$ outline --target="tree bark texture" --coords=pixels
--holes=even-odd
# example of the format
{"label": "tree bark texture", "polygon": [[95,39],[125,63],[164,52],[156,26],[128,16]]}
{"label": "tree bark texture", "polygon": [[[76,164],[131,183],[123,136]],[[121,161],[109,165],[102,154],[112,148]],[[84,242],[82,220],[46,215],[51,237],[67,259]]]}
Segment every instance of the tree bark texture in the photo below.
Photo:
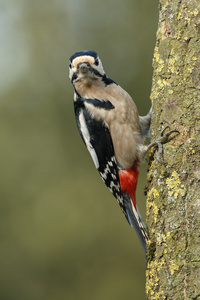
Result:
{"label": "tree bark texture", "polygon": [[147,260],[146,287],[147,299],[200,299],[200,0],[161,0],[159,6],[160,14],[153,63],[154,70],[151,96],[153,111],[151,136],[153,140],[160,136],[161,130],[166,126],[180,131],[179,135],[174,134],[175,138],[168,143],[164,145],[163,159],[167,164],[161,165],[155,158],[153,152],[150,155],[149,170],[148,174],[149,186],[147,194],[147,223],[150,239],[147,249]]}

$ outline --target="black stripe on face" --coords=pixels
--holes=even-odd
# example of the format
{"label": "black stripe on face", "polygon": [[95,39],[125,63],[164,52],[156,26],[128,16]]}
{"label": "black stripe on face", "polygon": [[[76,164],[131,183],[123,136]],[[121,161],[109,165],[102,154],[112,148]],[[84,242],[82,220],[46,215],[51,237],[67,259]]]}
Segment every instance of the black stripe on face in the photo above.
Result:
{"label": "black stripe on face", "polygon": [[76,73],[74,73],[72,77],[71,82],[74,83],[72,82],[78,78],[78,77]]}
{"label": "black stripe on face", "polygon": [[91,69],[91,70],[93,74],[99,77],[103,77],[104,76],[100,73],[94,68]]}
{"label": "black stripe on face", "polygon": [[112,84],[114,84],[119,85],[117,83],[108,77],[104,74],[102,77],[102,81],[104,82],[106,86]]}
{"label": "black stripe on face", "polygon": [[97,76],[100,77],[105,84],[106,86],[111,84],[115,84],[118,85],[115,81],[108,77],[107,77],[105,73],[103,75],[100,73],[94,68],[92,68],[92,73]]}

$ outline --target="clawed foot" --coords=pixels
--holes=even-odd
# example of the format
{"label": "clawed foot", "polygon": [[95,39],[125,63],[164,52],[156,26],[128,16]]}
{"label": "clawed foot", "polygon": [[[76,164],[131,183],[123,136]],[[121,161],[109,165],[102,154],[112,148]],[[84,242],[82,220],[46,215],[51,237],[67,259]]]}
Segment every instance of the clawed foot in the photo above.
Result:
{"label": "clawed foot", "polygon": [[161,137],[157,139],[148,145],[148,150],[155,146],[158,148],[156,155],[157,160],[162,164],[166,164],[161,159],[163,151],[163,144],[167,143],[174,138],[174,136],[170,138],[170,135],[173,133],[181,133],[177,130],[171,130],[164,134],[165,130],[170,127],[168,126],[167,126],[162,130],[161,135]]}

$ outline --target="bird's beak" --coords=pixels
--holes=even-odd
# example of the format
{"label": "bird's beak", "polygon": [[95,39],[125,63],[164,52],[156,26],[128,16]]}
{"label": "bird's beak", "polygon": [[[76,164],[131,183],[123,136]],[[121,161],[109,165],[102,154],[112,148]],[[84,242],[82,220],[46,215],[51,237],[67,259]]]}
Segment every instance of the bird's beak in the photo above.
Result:
{"label": "bird's beak", "polygon": [[89,65],[85,63],[81,63],[79,66],[79,72],[83,73],[87,73],[89,71],[90,67]]}

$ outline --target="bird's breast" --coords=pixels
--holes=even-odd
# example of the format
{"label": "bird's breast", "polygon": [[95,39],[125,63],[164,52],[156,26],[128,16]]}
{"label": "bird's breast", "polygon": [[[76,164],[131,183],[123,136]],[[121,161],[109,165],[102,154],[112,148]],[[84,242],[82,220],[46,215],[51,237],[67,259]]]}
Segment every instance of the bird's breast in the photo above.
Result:
{"label": "bird's breast", "polygon": [[85,103],[85,105],[89,111],[92,117],[98,120],[103,122],[109,128],[114,148],[116,160],[121,168],[131,168],[136,160],[138,160],[138,150],[137,146],[142,143],[140,133],[139,118],[137,109],[135,104],[133,100],[128,93],[119,86],[115,84],[111,84],[105,87],[102,82],[98,82],[98,84],[91,86],[88,90],[85,86],[84,97],[90,99],[98,99],[103,101],[107,101],[111,102],[114,108],[109,110],[94,106],[92,103]]}

